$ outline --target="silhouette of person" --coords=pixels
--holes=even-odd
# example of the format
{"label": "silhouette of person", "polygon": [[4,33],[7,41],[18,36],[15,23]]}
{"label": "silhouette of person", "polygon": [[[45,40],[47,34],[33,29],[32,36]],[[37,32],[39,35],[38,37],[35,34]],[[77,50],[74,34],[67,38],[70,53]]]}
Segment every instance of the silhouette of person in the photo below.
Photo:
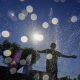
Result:
{"label": "silhouette of person", "polygon": [[56,44],[55,43],[51,43],[50,48],[51,49],[47,49],[40,51],[37,52],[42,53],[51,54],[52,55],[52,59],[47,59],[46,66],[46,71],[49,75],[49,80],[58,80],[57,74],[58,70],[57,65],[58,57],[71,58],[76,58],[78,56],[74,55],[65,55],[55,50],[56,46]]}

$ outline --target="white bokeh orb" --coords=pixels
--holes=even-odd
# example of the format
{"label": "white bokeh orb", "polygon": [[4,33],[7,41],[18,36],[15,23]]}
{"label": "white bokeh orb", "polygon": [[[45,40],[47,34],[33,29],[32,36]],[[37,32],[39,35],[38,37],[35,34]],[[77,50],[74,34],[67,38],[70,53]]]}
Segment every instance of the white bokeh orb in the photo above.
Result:
{"label": "white bokeh orb", "polygon": [[52,59],[52,54],[47,54],[46,58],[48,59]]}
{"label": "white bokeh orb", "polygon": [[59,21],[58,18],[53,18],[52,20],[52,24],[56,25],[56,23],[57,25]]}
{"label": "white bokeh orb", "polygon": [[21,38],[21,42],[25,43],[28,42],[28,37],[26,36],[22,36]]}
{"label": "white bokeh orb", "polygon": [[36,41],[42,41],[44,38],[42,34],[36,33],[34,34],[33,35],[33,39]]}
{"label": "white bokeh orb", "polygon": [[6,59],[5,57],[5,63],[11,63],[12,62],[12,58],[11,57],[7,57]]}
{"label": "white bokeh orb", "polygon": [[49,26],[48,22],[44,22],[42,25],[43,28],[47,29]]}
{"label": "white bokeh orb", "polygon": [[75,21],[76,23],[78,19],[77,16],[72,16],[71,18],[71,22],[75,23]]}
{"label": "white bokeh orb", "polygon": [[10,37],[10,35],[9,31],[5,30],[6,31],[2,31],[2,37],[6,38]]}
{"label": "white bokeh orb", "polygon": [[24,21],[26,17],[24,13],[19,13],[18,16],[19,20],[23,21],[23,19]]}
{"label": "white bokeh orb", "polygon": [[23,60],[20,60],[20,65],[25,65],[26,64],[26,60],[25,59],[21,59]]}
{"label": "white bokeh orb", "polygon": [[28,13],[32,13],[33,11],[33,7],[30,5],[29,4],[26,8],[26,9]]}
{"label": "white bokeh orb", "polygon": [[10,74],[15,74],[17,71],[17,69],[15,68],[11,68],[10,70]]}
{"label": "white bokeh orb", "polygon": [[7,57],[11,56],[11,54],[12,54],[10,50],[5,50],[4,52],[3,50],[3,55]]}
{"label": "white bokeh orb", "polygon": [[37,21],[37,15],[35,14],[31,14],[31,20],[35,21],[36,19]]}
{"label": "white bokeh orb", "polygon": [[43,80],[49,80],[49,76],[47,75],[43,75]]}

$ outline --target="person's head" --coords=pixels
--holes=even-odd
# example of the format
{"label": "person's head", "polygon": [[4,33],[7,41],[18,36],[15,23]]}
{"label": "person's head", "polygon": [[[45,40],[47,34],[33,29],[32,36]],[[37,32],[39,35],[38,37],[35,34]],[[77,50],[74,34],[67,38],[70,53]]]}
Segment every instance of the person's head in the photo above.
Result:
{"label": "person's head", "polygon": [[55,49],[56,48],[56,44],[55,43],[51,43],[50,47],[52,48],[50,49]]}

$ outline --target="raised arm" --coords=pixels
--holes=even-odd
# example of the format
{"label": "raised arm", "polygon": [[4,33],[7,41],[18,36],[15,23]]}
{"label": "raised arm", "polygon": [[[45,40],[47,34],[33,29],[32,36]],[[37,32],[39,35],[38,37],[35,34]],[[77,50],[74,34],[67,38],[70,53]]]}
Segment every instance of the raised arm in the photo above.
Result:
{"label": "raised arm", "polygon": [[75,55],[66,55],[62,54],[59,56],[66,58],[77,58],[77,56]]}
{"label": "raised arm", "polygon": [[43,50],[39,51],[41,50],[37,50],[38,53],[49,53],[51,51],[48,49]]}

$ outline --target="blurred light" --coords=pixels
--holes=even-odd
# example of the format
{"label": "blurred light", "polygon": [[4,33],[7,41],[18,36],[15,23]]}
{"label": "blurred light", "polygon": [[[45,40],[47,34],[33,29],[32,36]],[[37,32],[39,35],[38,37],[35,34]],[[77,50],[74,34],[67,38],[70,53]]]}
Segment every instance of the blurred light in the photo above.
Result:
{"label": "blurred light", "polygon": [[58,25],[59,20],[58,22],[58,18],[53,18],[52,20],[52,24],[56,25],[57,23]]}
{"label": "blurred light", "polygon": [[17,19],[16,15],[14,11],[8,11],[8,15],[11,20],[13,21],[17,21]]}
{"label": "blurred light", "polygon": [[31,20],[35,21],[36,19],[37,21],[37,15],[35,14],[31,14]]}
{"label": "blurred light", "polygon": [[43,80],[49,80],[49,76],[47,75],[43,75]]}
{"label": "blurred light", "polygon": [[52,59],[52,54],[47,54],[46,58],[48,59]]}
{"label": "blurred light", "polygon": [[75,21],[76,23],[78,19],[77,16],[72,16],[71,18],[71,22],[75,23]]}
{"label": "blurred light", "polygon": [[2,37],[7,38],[10,36],[10,35],[9,31],[5,30],[6,31],[2,31]]}
{"label": "blurred light", "polygon": [[15,15],[14,11],[13,13],[12,11],[11,16],[14,17]]}
{"label": "blurred light", "polygon": [[11,74],[15,74],[17,71],[17,69],[15,68],[11,68],[10,71]]}
{"label": "blurred light", "polygon": [[33,7],[30,5],[29,4],[26,8],[26,9],[28,13],[32,13],[33,11]]}
{"label": "blurred light", "polygon": [[42,34],[36,33],[34,34],[33,35],[33,39],[36,41],[42,41],[44,38]]}
{"label": "blurred light", "polygon": [[11,17],[14,17],[15,16],[15,12],[13,11],[8,11],[8,15]]}
{"label": "blurred light", "polygon": [[47,29],[49,26],[50,25],[46,22],[45,22],[42,24],[43,28]]}
{"label": "blurred light", "polygon": [[6,59],[5,57],[5,63],[11,63],[12,62],[12,58],[11,57],[7,57]]}
{"label": "blurred light", "polygon": [[20,65],[25,65],[26,64],[26,60],[25,59],[21,59],[23,60],[20,60]]}
{"label": "blurred light", "polygon": [[3,53],[4,57],[5,55],[6,57],[11,56],[11,51],[9,50],[5,50]]}
{"label": "blurred light", "polygon": [[10,64],[15,65],[16,65],[16,62],[14,61]]}
{"label": "blurred light", "polygon": [[24,15],[26,14],[20,13],[18,15],[19,20],[23,21],[24,19],[25,21],[26,16]]}
{"label": "blurred light", "polygon": [[28,42],[28,37],[26,36],[22,36],[21,38],[21,42],[25,43]]}

